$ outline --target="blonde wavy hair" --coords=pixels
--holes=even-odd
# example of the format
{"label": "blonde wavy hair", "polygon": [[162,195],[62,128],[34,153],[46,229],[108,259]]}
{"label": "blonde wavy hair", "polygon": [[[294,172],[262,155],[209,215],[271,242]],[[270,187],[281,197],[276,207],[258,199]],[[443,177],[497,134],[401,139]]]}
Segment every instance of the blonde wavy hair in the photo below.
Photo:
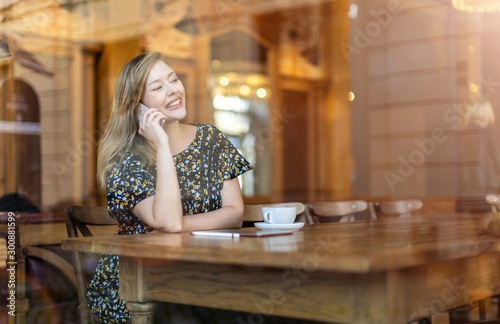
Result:
{"label": "blonde wavy hair", "polygon": [[143,94],[147,78],[153,64],[162,59],[161,54],[157,52],[141,54],[130,60],[122,69],[118,77],[115,87],[111,116],[106,129],[98,145],[97,172],[97,179],[100,186],[105,187],[108,173],[114,163],[119,162],[124,158],[124,154],[119,155],[119,153],[129,151],[136,154],[144,161],[154,161],[155,155],[154,149],[144,137],[138,134],[138,123],[137,119],[138,109],[138,105]]}

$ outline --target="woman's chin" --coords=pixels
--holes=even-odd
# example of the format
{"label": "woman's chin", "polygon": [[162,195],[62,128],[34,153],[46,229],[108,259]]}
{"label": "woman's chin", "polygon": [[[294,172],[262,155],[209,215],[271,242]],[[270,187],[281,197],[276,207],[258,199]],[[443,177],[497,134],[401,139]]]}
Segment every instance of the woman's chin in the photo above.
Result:
{"label": "woman's chin", "polygon": [[165,114],[167,117],[167,122],[174,121],[179,121],[185,118],[187,114],[185,109],[180,108],[175,110],[169,111],[168,110]]}

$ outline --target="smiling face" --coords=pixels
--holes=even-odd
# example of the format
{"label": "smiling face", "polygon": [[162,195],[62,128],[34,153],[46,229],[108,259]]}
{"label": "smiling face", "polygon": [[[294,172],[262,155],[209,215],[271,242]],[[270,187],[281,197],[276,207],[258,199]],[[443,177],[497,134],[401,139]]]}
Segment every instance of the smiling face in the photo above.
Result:
{"label": "smiling face", "polygon": [[151,108],[156,108],[165,114],[168,118],[167,122],[182,120],[186,116],[185,99],[185,90],[181,82],[173,69],[160,59],[152,67],[149,73],[145,86],[144,92],[140,102]]}

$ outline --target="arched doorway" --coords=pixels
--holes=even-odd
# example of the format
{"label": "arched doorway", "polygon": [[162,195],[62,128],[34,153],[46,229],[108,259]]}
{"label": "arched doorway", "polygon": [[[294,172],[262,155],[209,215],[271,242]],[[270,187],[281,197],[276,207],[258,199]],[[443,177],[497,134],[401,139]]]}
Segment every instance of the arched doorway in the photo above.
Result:
{"label": "arched doorway", "polygon": [[0,195],[13,192],[25,194],[36,206],[41,206],[41,157],[39,100],[33,88],[26,82],[22,80],[7,78],[0,83],[0,96],[5,99],[0,102],[0,149],[1,153],[0,158],[1,171],[0,178]]}

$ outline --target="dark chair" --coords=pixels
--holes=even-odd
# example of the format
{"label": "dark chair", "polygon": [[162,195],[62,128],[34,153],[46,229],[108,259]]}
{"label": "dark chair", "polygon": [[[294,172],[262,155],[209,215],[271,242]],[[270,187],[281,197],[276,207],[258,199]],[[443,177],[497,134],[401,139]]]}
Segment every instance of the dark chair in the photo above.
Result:
{"label": "dark chair", "polygon": [[[69,238],[79,237],[78,232],[85,237],[103,235],[112,235],[117,229],[117,221],[109,216],[108,212],[106,207],[69,206],[64,212],[68,235]],[[73,251],[72,254],[73,264],[75,273],[80,310],[81,324],[92,323],[90,313],[85,295],[85,290],[89,281],[88,276],[93,274],[88,274],[85,267],[86,261],[86,254],[81,252]]]}
{"label": "dark chair", "polygon": [[[450,310],[450,324],[500,324],[500,303],[499,296],[494,296],[493,298],[497,299],[497,319],[486,319],[487,310],[486,309],[487,300],[482,300],[456,309]],[[484,201],[468,199],[468,203],[466,210],[463,206],[467,206],[462,202],[460,206],[462,206],[459,212],[464,212],[485,213],[489,212],[494,213],[499,213],[500,209],[500,194],[488,194],[484,197]],[[479,319],[478,321],[470,321],[468,318],[468,314],[471,308],[477,306],[478,307]],[[458,315],[461,310],[465,314],[467,318],[462,320]],[[484,203],[486,203],[489,209],[484,208]]]}
{"label": "dark chair", "polygon": [[487,194],[485,198],[486,203],[490,206],[490,211],[493,213],[499,213],[500,211],[500,194]]}
{"label": "dark chair", "polygon": [[40,213],[40,209],[32,202],[29,199],[29,198],[20,193],[10,193],[4,195],[0,197],[0,211],[8,211],[30,213]]}
{"label": "dark chair", "polygon": [[[486,301],[484,300],[478,302],[479,311],[479,315],[480,321],[472,322],[476,324],[482,323],[487,324],[500,324],[500,296],[493,296],[497,301],[497,319],[486,319]],[[485,197],[485,201],[490,207],[490,213],[500,213],[500,194],[487,194]]]}

